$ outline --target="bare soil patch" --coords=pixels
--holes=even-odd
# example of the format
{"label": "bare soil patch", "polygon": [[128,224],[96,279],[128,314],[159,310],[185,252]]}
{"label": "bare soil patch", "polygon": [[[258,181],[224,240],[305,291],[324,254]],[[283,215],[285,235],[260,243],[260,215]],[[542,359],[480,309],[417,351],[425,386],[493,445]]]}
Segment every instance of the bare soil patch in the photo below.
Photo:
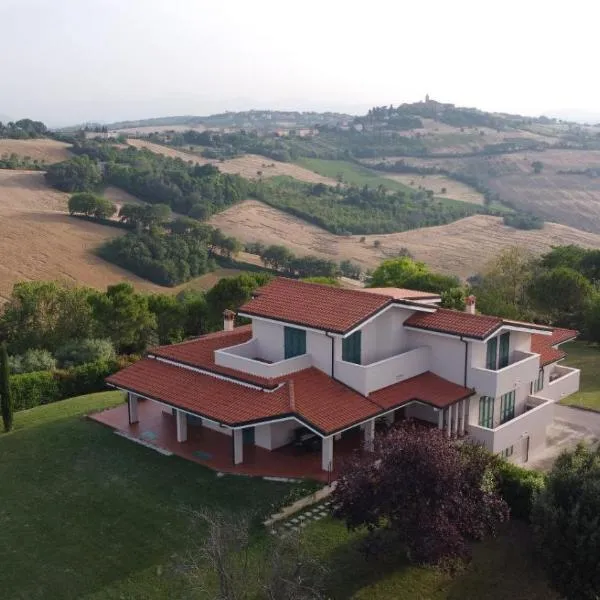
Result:
{"label": "bare soil patch", "polygon": [[197,164],[215,164],[223,173],[238,174],[250,179],[256,179],[260,177],[289,176],[299,180],[311,183],[323,183],[335,186],[337,182],[333,179],[319,175],[309,170],[294,164],[276,161],[258,155],[248,154],[241,157],[223,161],[207,159],[200,156],[157,144],[141,139],[129,139],[127,143],[138,148],[146,148],[154,153],[161,154],[186,161],[191,161]]}
{"label": "bare soil patch", "polygon": [[14,153],[21,157],[28,156],[33,160],[45,161],[46,163],[50,164],[67,160],[72,157],[69,151],[70,145],[56,140],[42,138],[40,139],[22,140],[4,139],[0,139],[0,156]]}
{"label": "bare soil patch", "polygon": [[[424,261],[437,271],[455,274],[464,278],[477,272],[503,248],[513,245],[523,246],[537,254],[548,251],[552,245],[567,244],[578,244],[585,247],[600,247],[600,235],[585,232],[562,225],[546,224],[543,230],[526,231],[518,230],[504,226],[501,218],[479,215],[466,218],[447,225],[419,229],[401,233],[364,236],[366,241],[360,242],[361,236],[337,236],[279,210],[270,207],[256,200],[248,200],[213,217],[209,223],[245,242],[262,242],[266,244],[284,244],[298,255],[314,254],[335,261],[348,259],[360,265],[365,269],[373,269],[384,259],[398,255],[402,248],[407,248],[417,260]],[[376,249],[373,244],[377,239],[382,246]]]}
{"label": "bare soil patch", "polygon": [[103,289],[108,285],[123,281],[129,281],[142,290],[165,290],[95,256],[94,249],[107,240],[123,234],[121,230],[72,218],[66,214],[68,195],[54,190],[45,185],[43,174],[39,172],[0,170],[0,302],[9,296],[14,283],[25,280],[58,280]]}

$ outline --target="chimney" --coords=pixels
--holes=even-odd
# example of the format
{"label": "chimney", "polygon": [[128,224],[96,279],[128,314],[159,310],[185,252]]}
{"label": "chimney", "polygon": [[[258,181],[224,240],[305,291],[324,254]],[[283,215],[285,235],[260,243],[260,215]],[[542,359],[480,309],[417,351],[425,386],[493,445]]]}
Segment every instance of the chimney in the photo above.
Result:
{"label": "chimney", "polygon": [[234,327],[234,321],[236,314],[234,311],[227,309],[223,312],[224,326],[224,331],[233,331]]}
{"label": "chimney", "polygon": [[466,298],[466,302],[465,311],[469,314],[473,314],[473,316],[476,312],[476,297],[473,295],[471,295]]}
{"label": "chimney", "polygon": [[288,381],[289,395],[289,402],[291,411],[295,411],[295,398],[294,383],[293,379]]}

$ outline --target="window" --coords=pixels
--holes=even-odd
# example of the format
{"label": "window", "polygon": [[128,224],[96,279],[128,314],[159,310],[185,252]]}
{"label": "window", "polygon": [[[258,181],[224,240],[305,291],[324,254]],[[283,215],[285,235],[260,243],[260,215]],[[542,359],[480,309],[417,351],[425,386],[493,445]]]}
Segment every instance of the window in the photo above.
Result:
{"label": "window", "polygon": [[504,332],[500,337],[500,342],[498,368],[501,369],[509,365],[509,354],[510,336],[510,332]]}
{"label": "window", "polygon": [[513,455],[514,449],[514,448],[511,444],[511,446],[501,451],[500,454],[503,458],[507,458]]}
{"label": "window", "polygon": [[342,360],[348,362],[357,364],[361,364],[361,331],[358,331],[342,340]]}
{"label": "window", "polygon": [[541,368],[538,373],[538,376],[536,380],[531,383],[530,392],[531,393],[533,394],[539,391],[543,388],[544,378],[544,370],[545,369]]}
{"label": "window", "polygon": [[479,425],[483,427],[493,428],[494,399],[493,397],[481,396],[479,404]]}
{"label": "window", "polygon": [[501,396],[501,407],[500,422],[504,423],[514,418],[515,412],[515,390]]}
{"label": "window", "polygon": [[306,353],[306,332],[305,330],[288,327],[284,327],[284,355],[286,359],[301,355]]}
{"label": "window", "polygon": [[492,370],[496,370],[497,350],[497,344],[498,340],[496,336],[487,342],[486,363],[486,368]]}

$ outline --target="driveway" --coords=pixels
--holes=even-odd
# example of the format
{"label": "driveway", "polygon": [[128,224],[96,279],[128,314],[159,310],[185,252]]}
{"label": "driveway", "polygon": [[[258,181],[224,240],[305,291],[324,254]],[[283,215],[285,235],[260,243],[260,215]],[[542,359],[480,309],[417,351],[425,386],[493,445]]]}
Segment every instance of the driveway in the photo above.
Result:
{"label": "driveway", "polygon": [[571,450],[581,441],[591,444],[597,444],[600,440],[600,412],[589,411],[567,406],[556,404],[553,424],[547,429],[547,447],[535,454],[525,466],[532,469],[547,471],[551,468],[557,456],[564,450]]}

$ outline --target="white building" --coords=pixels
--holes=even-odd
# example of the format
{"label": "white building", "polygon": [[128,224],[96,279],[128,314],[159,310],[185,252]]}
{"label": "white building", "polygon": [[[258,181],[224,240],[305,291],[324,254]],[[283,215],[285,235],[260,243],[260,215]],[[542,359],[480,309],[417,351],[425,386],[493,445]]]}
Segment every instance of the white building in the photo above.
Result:
{"label": "white building", "polygon": [[232,462],[243,464],[245,447],[253,446],[272,451],[301,439],[304,431],[320,439],[322,470],[334,470],[335,443],[343,434],[360,430],[367,448],[372,444],[377,421],[389,423],[401,418],[412,418],[431,423],[451,437],[467,436],[515,462],[524,462],[545,444],[547,426],[553,421],[554,403],[579,389],[579,371],[559,364],[564,355],[556,346],[575,337],[577,332],[475,314],[474,298],[469,299],[466,313],[438,307],[439,297],[428,293],[391,288],[349,290],[279,278],[257,291],[255,297],[239,309],[238,316],[250,319],[252,324],[233,329],[234,313],[225,315],[225,331],[153,350],[146,358],[107,379],[111,385],[129,392],[129,422],[138,421],[138,399],[145,398],[163,405],[176,417],[177,440],[185,442],[189,425],[212,429],[232,437]]}

